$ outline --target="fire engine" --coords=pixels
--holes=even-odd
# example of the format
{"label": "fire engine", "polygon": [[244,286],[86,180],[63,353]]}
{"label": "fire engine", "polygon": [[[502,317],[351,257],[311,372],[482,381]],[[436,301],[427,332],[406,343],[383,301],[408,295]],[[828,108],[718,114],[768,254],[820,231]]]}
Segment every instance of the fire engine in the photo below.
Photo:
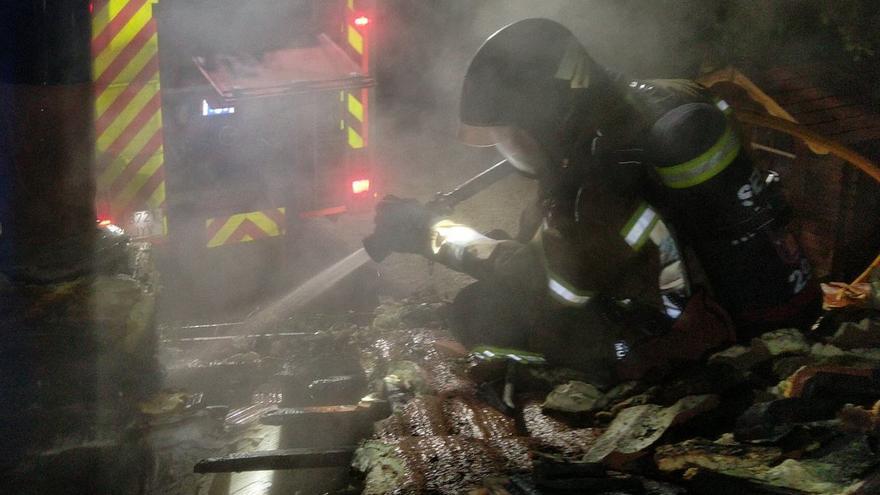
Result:
{"label": "fire engine", "polygon": [[132,238],[152,240],[165,268],[166,280],[188,293],[206,293],[216,307],[246,302],[260,296],[267,284],[295,260],[298,229],[309,218],[335,216],[368,209],[376,193],[369,148],[369,90],[374,84],[370,71],[373,0],[95,0],[91,6],[93,19],[92,51],[95,94],[96,173],[99,222],[120,224]]}

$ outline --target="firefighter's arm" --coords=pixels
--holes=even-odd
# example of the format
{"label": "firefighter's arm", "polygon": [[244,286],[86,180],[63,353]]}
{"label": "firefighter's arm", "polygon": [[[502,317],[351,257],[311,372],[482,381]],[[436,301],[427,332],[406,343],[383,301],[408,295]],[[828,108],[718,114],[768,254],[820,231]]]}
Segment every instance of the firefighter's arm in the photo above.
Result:
{"label": "firefighter's arm", "polygon": [[460,272],[466,273],[478,279],[490,279],[520,290],[527,290],[533,286],[539,288],[544,278],[540,259],[531,245],[509,240],[499,240],[491,239],[471,228],[437,216],[432,209],[414,200],[388,196],[377,205],[374,233],[364,240],[364,245],[371,257],[379,261],[390,252],[398,252],[420,254]]}
{"label": "firefighter's arm", "polygon": [[431,229],[431,258],[453,269],[467,274],[479,279],[491,279],[497,283],[521,290],[541,292],[544,279],[544,273],[540,258],[534,246],[511,240],[497,240],[489,238],[467,226],[459,224],[447,219],[434,224]]}
{"label": "firefighter's arm", "polygon": [[649,240],[659,221],[659,216],[642,198],[638,190],[632,187],[621,177],[613,177],[605,170],[596,170],[584,183],[580,190],[573,218],[567,221],[559,215],[545,226],[541,234],[542,247],[546,257],[548,288],[555,299],[566,305],[581,305],[598,294],[654,301],[659,278],[656,246]]}

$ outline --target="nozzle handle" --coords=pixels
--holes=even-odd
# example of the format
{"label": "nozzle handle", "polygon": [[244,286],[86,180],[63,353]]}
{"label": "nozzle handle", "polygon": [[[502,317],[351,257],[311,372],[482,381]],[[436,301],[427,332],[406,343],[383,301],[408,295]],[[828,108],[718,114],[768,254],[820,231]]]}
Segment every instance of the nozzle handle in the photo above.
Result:
{"label": "nozzle handle", "polygon": [[[433,201],[425,204],[439,216],[446,215],[459,203],[468,199],[516,170],[507,160],[502,160],[457,187],[450,192],[438,194]],[[393,251],[384,237],[374,232],[362,240],[364,248],[368,255],[376,262],[382,262]]]}
{"label": "nozzle handle", "polygon": [[363,245],[366,252],[375,262],[380,263],[391,254],[392,250],[387,244],[382,236],[379,236],[375,233],[373,233],[363,239]]}

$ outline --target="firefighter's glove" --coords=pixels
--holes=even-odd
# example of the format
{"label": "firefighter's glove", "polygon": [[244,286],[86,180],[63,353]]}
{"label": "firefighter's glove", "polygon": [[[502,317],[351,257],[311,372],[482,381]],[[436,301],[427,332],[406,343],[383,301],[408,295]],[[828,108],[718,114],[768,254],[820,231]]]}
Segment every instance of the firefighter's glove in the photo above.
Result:
{"label": "firefighter's glove", "polygon": [[394,252],[422,254],[430,254],[430,229],[432,222],[438,219],[435,212],[416,200],[400,198],[392,195],[387,195],[376,205],[375,226],[374,237],[379,238],[387,249]]}

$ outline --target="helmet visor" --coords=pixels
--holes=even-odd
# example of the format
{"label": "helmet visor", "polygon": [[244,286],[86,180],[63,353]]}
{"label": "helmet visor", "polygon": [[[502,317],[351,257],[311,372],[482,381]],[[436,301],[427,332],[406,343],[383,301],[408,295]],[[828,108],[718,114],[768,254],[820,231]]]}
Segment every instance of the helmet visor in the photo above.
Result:
{"label": "helmet visor", "polygon": [[459,128],[458,137],[461,142],[471,146],[482,147],[494,146],[497,142],[493,134],[498,130],[505,126],[478,126],[461,123]]}
{"label": "helmet visor", "polygon": [[511,126],[487,126],[483,127],[471,126],[462,124],[460,132],[460,136],[463,141],[474,146],[488,146],[495,145],[499,152],[516,168],[524,174],[533,177],[545,170],[549,163],[549,158],[543,147],[527,131]]}

